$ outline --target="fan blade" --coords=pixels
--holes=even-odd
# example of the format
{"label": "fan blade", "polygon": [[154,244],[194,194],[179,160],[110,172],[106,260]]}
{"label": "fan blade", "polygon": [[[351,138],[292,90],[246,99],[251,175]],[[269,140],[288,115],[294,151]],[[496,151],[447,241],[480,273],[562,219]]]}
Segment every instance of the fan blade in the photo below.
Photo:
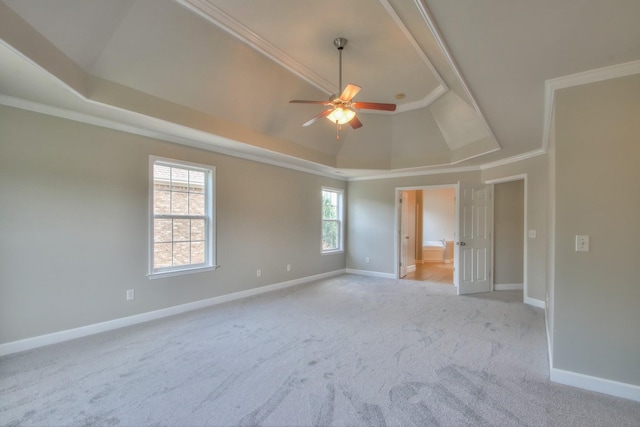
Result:
{"label": "fan blade", "polygon": [[327,105],[331,105],[331,103],[327,101],[319,101],[299,100],[290,100],[289,103],[295,103],[314,104]]}
{"label": "fan blade", "polygon": [[365,102],[356,102],[351,105],[358,109],[380,110],[387,111],[396,111],[396,104],[379,103]]}
{"label": "fan blade", "polygon": [[341,101],[349,102],[361,89],[361,87],[352,84],[348,84],[340,96]]}
{"label": "fan blade", "polygon": [[363,125],[355,115],[354,117],[349,123],[353,129],[357,129],[363,126]]}
{"label": "fan blade", "polygon": [[310,125],[317,121],[319,119],[328,116],[333,110],[331,109],[329,109],[322,112],[316,116],[304,123],[302,126],[306,126],[305,127]]}

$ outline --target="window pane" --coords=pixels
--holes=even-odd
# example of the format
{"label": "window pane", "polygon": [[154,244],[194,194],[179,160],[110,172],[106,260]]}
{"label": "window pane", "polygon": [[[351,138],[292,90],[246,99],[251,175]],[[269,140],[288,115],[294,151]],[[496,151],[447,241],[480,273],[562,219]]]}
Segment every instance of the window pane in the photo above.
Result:
{"label": "window pane", "polygon": [[154,249],[154,255],[153,268],[159,268],[170,267],[172,264],[172,243],[157,243],[153,245]]}
{"label": "window pane", "polygon": [[172,219],[154,219],[154,242],[172,242]]}
{"label": "window pane", "polygon": [[205,215],[205,201],[204,194],[199,194],[189,193],[189,215]]}
{"label": "window pane", "polygon": [[172,193],[171,208],[171,215],[189,215],[188,208],[188,193],[181,192],[177,192],[173,191]]}
{"label": "window pane", "polygon": [[190,240],[190,219],[173,219],[173,242],[182,242]]}
{"label": "window pane", "polygon": [[188,175],[189,171],[185,169],[175,167],[171,167],[171,183],[173,191],[187,191],[188,187]]}
{"label": "window pane", "polygon": [[153,202],[154,208],[154,214],[170,214],[171,193],[168,191],[162,191],[154,190]]}
{"label": "window pane", "polygon": [[338,219],[338,193],[329,191],[322,191],[323,201],[323,206],[322,215],[323,219]]}
{"label": "window pane", "polygon": [[152,213],[153,229],[152,233],[153,269],[178,270],[193,264],[198,265],[211,263],[213,255],[208,249],[210,235],[209,218],[201,218],[211,214],[212,203],[211,196],[213,189],[208,188],[214,177],[213,169],[205,169],[195,166],[157,160],[153,165],[152,183],[153,187]]}
{"label": "window pane", "polygon": [[325,205],[323,208],[323,219],[331,219],[333,220],[338,219],[337,216],[337,206]]}
{"label": "window pane", "polygon": [[191,221],[191,241],[205,241],[205,219],[195,219]]}
{"label": "window pane", "polygon": [[189,192],[196,193],[204,193],[205,176],[205,172],[191,170],[189,173]]}
{"label": "window pane", "polygon": [[179,242],[173,244],[173,266],[190,265],[190,242]]}
{"label": "window pane", "polygon": [[204,242],[191,242],[191,264],[200,264],[205,262],[205,247]]}
{"label": "window pane", "polygon": [[171,176],[171,168],[167,166],[160,165],[154,164],[154,185],[169,185]]}
{"label": "window pane", "polygon": [[323,221],[322,244],[323,250],[335,250],[339,249],[339,223],[336,221]]}

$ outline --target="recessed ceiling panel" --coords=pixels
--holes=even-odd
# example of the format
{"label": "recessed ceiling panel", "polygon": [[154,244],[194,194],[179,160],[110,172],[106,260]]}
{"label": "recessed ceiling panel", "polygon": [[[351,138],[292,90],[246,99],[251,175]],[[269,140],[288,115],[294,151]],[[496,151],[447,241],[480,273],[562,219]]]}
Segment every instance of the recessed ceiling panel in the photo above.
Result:
{"label": "recessed ceiling panel", "polygon": [[[310,70],[320,78],[319,86],[329,94],[338,92],[338,53],[332,41],[337,37],[346,37],[349,41],[343,52],[343,86],[350,82],[363,87],[358,97],[363,100],[378,102],[394,102],[400,105],[415,103],[426,98],[443,83],[433,68],[393,9],[386,1],[356,0],[343,1],[335,0],[320,1],[280,0],[274,2],[247,0],[183,0],[185,4],[197,8],[225,27],[233,26],[235,35],[247,39],[254,45],[283,54],[285,62],[305,78],[312,81],[317,78],[306,70]],[[403,100],[396,100],[396,94],[404,94]]]}

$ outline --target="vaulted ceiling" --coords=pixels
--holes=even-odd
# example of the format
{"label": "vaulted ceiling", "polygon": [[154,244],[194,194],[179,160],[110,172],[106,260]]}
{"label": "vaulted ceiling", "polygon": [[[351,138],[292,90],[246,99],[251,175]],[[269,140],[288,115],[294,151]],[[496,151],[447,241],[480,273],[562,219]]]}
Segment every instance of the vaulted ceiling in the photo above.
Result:
{"label": "vaulted ceiling", "polygon": [[[636,0],[561,0],[518,1],[502,0],[321,0],[49,0],[5,0],[0,3],[0,103],[232,154],[342,176],[379,175],[478,165],[540,152],[543,148],[544,84],[547,79],[640,59],[640,3]],[[362,87],[355,100],[398,104],[396,112],[357,111],[363,128],[343,126],[336,141],[336,125],[324,119],[304,128],[300,125],[323,110],[323,105],[288,103],[292,99],[325,100],[342,89],[338,87],[338,53],[332,41],[338,36],[349,39],[343,53],[343,84],[352,83]]]}

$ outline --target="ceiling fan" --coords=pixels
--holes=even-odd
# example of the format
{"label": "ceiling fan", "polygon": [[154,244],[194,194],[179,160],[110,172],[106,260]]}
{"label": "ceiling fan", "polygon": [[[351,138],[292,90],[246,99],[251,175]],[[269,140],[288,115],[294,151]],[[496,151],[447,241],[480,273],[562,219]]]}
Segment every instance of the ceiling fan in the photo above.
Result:
{"label": "ceiling fan", "polygon": [[[396,104],[365,102],[357,102],[351,101],[361,89],[361,87],[349,83],[344,89],[340,95],[334,94],[326,101],[291,100],[290,103],[320,104],[330,107],[304,123],[303,126],[309,126],[321,118],[325,117],[332,122],[336,124],[338,133],[336,139],[339,139],[339,131],[342,125],[348,123],[354,130],[364,126],[356,116],[356,110],[371,110],[396,111]],[[346,38],[338,37],[333,42],[339,53],[339,89],[342,88],[342,51],[347,44],[348,40]]]}

